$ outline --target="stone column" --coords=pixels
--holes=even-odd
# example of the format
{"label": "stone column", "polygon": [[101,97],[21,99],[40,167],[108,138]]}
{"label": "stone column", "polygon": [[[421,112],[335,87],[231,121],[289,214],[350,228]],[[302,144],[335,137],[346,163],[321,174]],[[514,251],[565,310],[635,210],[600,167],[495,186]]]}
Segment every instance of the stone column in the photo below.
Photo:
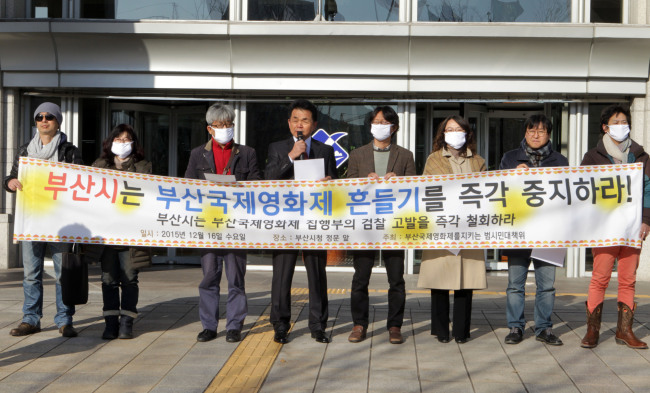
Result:
{"label": "stone column", "polygon": [[[650,96],[650,81],[646,85],[646,96],[641,98],[635,98],[632,102],[631,110],[632,120],[632,139],[645,147],[646,151],[650,150],[648,147],[650,146],[650,99],[646,98]],[[637,280],[642,281],[650,281],[650,238],[642,249],[639,266],[637,273]]]}
{"label": "stone column", "polygon": [[[650,150],[650,98],[650,80],[646,85],[646,96],[633,99],[631,107],[632,123],[632,129],[631,133],[634,140],[645,147],[646,151]],[[650,19],[650,0],[631,0],[630,5],[630,24],[647,24]],[[637,271],[637,280],[642,281],[650,281],[650,239],[648,239],[642,250],[640,260],[639,267]]]}
{"label": "stone column", "polygon": [[[7,89],[0,87],[0,140],[6,141],[0,152],[1,159],[0,165],[2,180],[10,171],[16,149],[17,140],[19,136],[18,125],[15,120],[19,118],[19,107],[15,103],[15,94],[11,89]],[[13,244],[13,220],[14,198],[13,194],[7,192],[2,188],[0,196],[0,270],[3,270],[21,265],[18,259],[18,249],[17,245]]]}

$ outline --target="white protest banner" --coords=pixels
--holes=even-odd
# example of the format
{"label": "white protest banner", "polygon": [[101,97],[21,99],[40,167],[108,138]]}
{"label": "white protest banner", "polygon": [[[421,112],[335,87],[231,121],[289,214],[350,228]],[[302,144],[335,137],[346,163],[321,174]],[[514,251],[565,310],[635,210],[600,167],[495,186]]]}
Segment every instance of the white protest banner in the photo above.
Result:
{"label": "white protest banner", "polygon": [[14,240],[55,241],[173,247],[345,249],[383,248],[387,249],[426,248],[458,249],[473,248],[590,247],[620,245],[641,247],[640,238],[643,170],[641,164],[582,167],[521,169],[454,175],[399,177],[380,182],[365,178],[328,181],[265,181],[222,183],[148,175],[38,160],[22,157],[19,174],[23,187],[17,198]]}

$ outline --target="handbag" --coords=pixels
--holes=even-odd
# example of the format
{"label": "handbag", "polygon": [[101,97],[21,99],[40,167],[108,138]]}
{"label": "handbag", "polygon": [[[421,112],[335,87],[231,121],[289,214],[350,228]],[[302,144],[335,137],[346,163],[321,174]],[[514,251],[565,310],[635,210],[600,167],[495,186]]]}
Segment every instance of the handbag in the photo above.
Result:
{"label": "handbag", "polygon": [[86,304],[88,300],[88,265],[81,256],[79,245],[74,244],[72,252],[62,253],[62,262],[60,280],[62,295],[62,301],[67,306]]}

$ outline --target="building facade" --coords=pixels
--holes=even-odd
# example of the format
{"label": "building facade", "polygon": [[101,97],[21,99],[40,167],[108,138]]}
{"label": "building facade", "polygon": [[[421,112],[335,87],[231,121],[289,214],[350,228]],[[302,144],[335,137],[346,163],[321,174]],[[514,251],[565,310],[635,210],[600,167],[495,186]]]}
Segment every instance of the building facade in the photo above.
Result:
{"label": "building facade", "polygon": [[[650,140],[650,0],[192,0],[135,2],[122,0],[0,0],[0,98],[1,170],[8,174],[16,149],[34,134],[32,111],[44,100],[60,103],[65,116],[62,129],[82,150],[85,162],[90,163],[99,155],[101,142],[114,125],[126,122],[135,126],[158,175],[183,176],[191,148],[207,141],[204,113],[213,102],[226,102],[236,107],[236,141],[255,147],[263,167],[268,143],[286,137],[286,104],[298,97],[313,99],[319,109],[319,127],[329,133],[346,132],[339,143],[348,151],[370,141],[369,114],[377,104],[393,105],[401,117],[397,143],[415,152],[419,172],[432,148],[433,133],[438,123],[451,113],[466,116],[476,131],[480,152],[491,169],[497,169],[502,153],[518,146],[523,136],[523,122],[530,113],[545,112],[554,122],[552,142],[576,166],[585,152],[599,140],[599,111],[613,102],[632,106],[632,138],[647,147]],[[18,267],[17,247],[12,244],[13,194],[0,194],[0,264]],[[573,277],[591,274],[590,250],[576,248],[568,251],[565,275]],[[159,261],[197,262],[195,249],[159,249]],[[487,269],[502,269],[505,265],[498,250],[487,250]],[[638,278],[650,280],[650,253],[644,249]],[[419,250],[408,251],[408,272],[418,271]],[[251,265],[268,265],[268,255],[256,252],[248,258]]]}

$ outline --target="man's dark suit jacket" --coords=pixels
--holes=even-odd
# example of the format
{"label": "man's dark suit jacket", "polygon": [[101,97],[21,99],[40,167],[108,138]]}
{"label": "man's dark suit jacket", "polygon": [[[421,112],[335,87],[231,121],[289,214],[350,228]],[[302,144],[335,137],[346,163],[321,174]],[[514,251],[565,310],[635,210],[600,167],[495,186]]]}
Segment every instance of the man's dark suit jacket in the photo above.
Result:
{"label": "man's dark suit jacket", "polygon": [[[371,173],[376,172],[375,168],[374,157],[373,142],[356,149],[351,152],[347,173],[347,178],[361,178],[366,177]],[[413,176],[417,175],[412,152],[392,142],[390,148],[388,164],[386,173],[393,172],[397,176]]]}
{"label": "man's dark suit jacket", "polygon": [[[230,171],[235,177],[237,181],[258,180],[262,179],[257,163],[257,157],[254,149],[244,145],[240,145],[235,143],[232,148],[230,163]],[[204,145],[198,146],[191,151],[189,162],[184,177],[194,179],[205,179],[204,173],[210,173],[215,174],[216,170],[212,148],[212,138]]]}
{"label": "man's dark suit jacket", "polygon": [[[268,155],[268,160],[265,171],[265,180],[289,180],[294,179],[294,167],[288,155],[295,143],[292,137],[281,141],[273,143],[269,146]],[[334,155],[334,151],[332,147],[316,140],[312,137],[309,155],[309,159],[318,158],[323,158],[325,166],[325,175],[329,176],[333,179],[337,178],[336,162]]]}
{"label": "man's dark suit jacket", "polygon": [[[273,272],[271,290],[271,306],[270,320],[276,331],[288,331],[290,326],[291,310],[290,294],[292,281],[299,250],[273,249],[272,258]],[[326,251],[306,249],[302,252],[308,280],[309,296],[309,310],[308,325],[311,332],[324,331],[327,325],[328,315],[328,305],[326,271]],[[273,143],[269,147],[268,160],[264,177],[268,180],[288,180],[294,178],[294,167],[288,155],[295,142],[292,137],[285,140]],[[312,139],[308,158],[324,158],[326,176],[337,177],[335,160],[333,147]]]}

